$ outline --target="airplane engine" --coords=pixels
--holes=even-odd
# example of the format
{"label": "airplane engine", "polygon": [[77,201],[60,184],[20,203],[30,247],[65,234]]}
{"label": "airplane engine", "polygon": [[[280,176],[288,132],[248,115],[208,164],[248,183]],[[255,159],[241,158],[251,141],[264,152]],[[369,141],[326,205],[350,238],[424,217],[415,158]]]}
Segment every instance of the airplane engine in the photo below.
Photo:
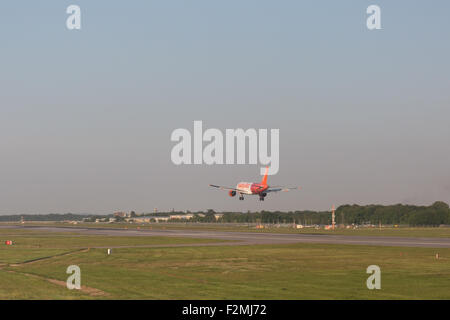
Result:
{"label": "airplane engine", "polygon": [[232,197],[234,197],[236,195],[236,191],[232,190],[229,191],[229,196]]}

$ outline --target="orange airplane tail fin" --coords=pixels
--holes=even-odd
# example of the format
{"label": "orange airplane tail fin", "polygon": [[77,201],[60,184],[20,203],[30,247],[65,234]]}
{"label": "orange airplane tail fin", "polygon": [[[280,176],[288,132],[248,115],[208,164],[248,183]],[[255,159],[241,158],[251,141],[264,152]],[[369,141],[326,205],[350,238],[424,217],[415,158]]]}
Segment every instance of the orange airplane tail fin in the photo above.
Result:
{"label": "orange airplane tail fin", "polygon": [[266,185],[267,185],[268,172],[269,168],[267,165],[266,169],[265,174],[261,182],[261,184]]}

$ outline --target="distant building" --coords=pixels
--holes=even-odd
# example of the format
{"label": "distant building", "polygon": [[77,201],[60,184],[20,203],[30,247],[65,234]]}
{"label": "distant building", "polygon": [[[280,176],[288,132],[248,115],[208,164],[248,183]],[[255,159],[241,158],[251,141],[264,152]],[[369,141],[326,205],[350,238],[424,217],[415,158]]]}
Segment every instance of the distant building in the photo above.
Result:
{"label": "distant building", "polygon": [[220,220],[218,219],[222,218],[223,214],[216,214],[218,213],[214,214],[216,220]]}
{"label": "distant building", "polygon": [[151,218],[149,217],[142,217],[136,218],[136,217],[129,220],[132,220],[137,223],[150,223],[151,221],[150,222]]}
{"label": "distant building", "polygon": [[171,218],[168,216],[162,216],[160,217],[154,217],[150,218],[156,220],[154,221],[158,223],[161,222],[166,222]]}
{"label": "distant building", "polygon": [[183,214],[181,215],[170,215],[170,220],[179,219],[184,220],[188,220],[192,219],[194,215],[192,214]]}
{"label": "distant building", "polygon": [[125,217],[126,215],[126,213],[124,212],[115,212],[114,215],[114,217]]}

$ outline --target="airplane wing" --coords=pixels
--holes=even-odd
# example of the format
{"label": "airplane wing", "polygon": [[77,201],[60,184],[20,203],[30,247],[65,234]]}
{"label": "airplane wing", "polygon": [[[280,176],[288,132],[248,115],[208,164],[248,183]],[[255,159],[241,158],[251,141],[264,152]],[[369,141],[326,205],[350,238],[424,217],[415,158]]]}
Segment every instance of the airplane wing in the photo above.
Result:
{"label": "airplane wing", "polygon": [[237,192],[241,191],[241,190],[234,188],[227,187],[215,185],[210,184],[209,186],[223,190],[232,190]]}
{"label": "airplane wing", "polygon": [[264,192],[270,193],[268,192],[287,192],[291,190],[298,190],[302,187],[287,187],[277,186],[275,187],[271,187]]}

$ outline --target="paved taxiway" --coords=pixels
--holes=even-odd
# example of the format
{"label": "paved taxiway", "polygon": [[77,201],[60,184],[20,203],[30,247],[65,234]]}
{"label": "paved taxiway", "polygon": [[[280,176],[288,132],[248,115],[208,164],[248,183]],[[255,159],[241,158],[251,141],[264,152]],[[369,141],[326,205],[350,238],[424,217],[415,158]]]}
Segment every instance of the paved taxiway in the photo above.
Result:
{"label": "paved taxiway", "polygon": [[232,245],[277,244],[302,243],[340,244],[353,245],[395,246],[416,247],[450,248],[450,238],[417,238],[395,237],[373,236],[358,236],[336,235],[310,234],[291,234],[269,233],[216,231],[196,230],[148,230],[144,229],[138,230],[106,228],[59,227],[41,226],[0,226],[0,228],[6,228],[40,230],[45,232],[72,233],[94,235],[117,236],[156,236],[183,237],[225,240],[234,242],[199,244],[196,245]]}

